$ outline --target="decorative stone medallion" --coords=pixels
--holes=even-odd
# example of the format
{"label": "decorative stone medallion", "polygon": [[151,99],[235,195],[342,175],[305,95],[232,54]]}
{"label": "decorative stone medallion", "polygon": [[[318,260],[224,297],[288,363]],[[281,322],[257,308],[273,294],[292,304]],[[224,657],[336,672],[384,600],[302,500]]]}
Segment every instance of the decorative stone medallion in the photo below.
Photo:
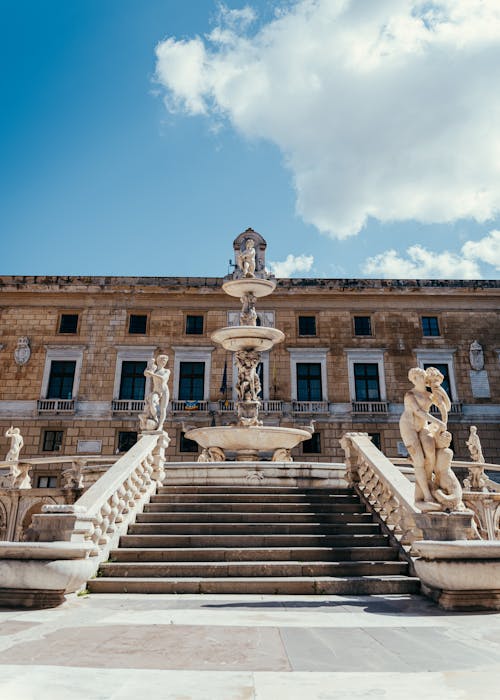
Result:
{"label": "decorative stone medallion", "polygon": [[18,340],[17,346],[14,352],[14,358],[17,365],[20,366],[27,364],[30,359],[31,355],[31,351],[29,343],[29,338],[26,336],[21,336]]}

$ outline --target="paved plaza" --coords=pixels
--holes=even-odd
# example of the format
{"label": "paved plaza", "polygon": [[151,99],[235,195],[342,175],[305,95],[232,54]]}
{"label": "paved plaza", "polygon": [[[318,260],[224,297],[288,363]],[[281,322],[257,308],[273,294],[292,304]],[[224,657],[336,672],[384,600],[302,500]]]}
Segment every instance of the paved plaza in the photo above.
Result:
{"label": "paved plaza", "polygon": [[123,700],[148,698],[186,700],[230,700],[387,699],[414,698],[472,700],[497,697],[500,674],[500,613],[448,614],[420,596],[406,595],[354,597],[348,596],[304,596],[94,595],[69,597],[61,608],[37,611],[0,609],[0,697],[4,700]]}

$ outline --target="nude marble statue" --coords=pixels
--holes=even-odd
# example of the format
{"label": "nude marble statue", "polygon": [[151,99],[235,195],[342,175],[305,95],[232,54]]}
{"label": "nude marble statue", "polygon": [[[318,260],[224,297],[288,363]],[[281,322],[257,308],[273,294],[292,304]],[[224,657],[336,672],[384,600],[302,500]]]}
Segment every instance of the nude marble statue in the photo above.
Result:
{"label": "nude marble statue", "polygon": [[156,361],[152,358],[148,363],[143,375],[151,379],[152,389],[145,399],[144,413],[139,416],[142,430],[162,430],[165,420],[170,397],[168,383],[170,376],[170,369],[166,368],[168,361],[168,356],[161,354],[157,356]]}
{"label": "nude marble statue", "polygon": [[5,432],[5,437],[10,438],[11,441],[9,450],[6,456],[5,461],[18,461],[20,452],[24,445],[24,441],[19,428],[15,428],[12,426]]}
{"label": "nude marble statue", "polygon": [[245,242],[245,247],[239,254],[237,260],[237,264],[244,277],[255,277],[256,261],[256,253],[253,240],[249,238]]}

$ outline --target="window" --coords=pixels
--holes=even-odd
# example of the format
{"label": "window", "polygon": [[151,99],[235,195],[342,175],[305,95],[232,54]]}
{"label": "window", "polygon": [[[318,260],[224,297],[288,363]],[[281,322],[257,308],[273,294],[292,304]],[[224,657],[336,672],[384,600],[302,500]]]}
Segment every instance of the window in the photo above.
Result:
{"label": "window", "polygon": [[47,394],[46,398],[65,399],[72,399],[73,388],[76,365],[76,361],[64,360],[53,360],[51,363]]}
{"label": "window", "polygon": [[57,476],[44,475],[38,477],[37,482],[37,488],[53,488],[57,487]]}
{"label": "window", "polygon": [[368,433],[369,437],[371,438],[372,442],[377,448],[377,449],[381,450],[381,437],[380,433]]}
{"label": "window", "polygon": [[184,432],[180,432],[180,444],[179,451],[185,453],[198,453],[198,444],[194,441],[186,438]]}
{"label": "window", "polygon": [[179,389],[178,396],[179,400],[204,400],[204,388],[205,366],[205,362],[180,362],[179,385]]}
{"label": "window", "polygon": [[43,434],[43,438],[42,449],[44,451],[51,451],[49,452],[59,451],[62,445],[63,437],[63,430],[45,430]]}
{"label": "window", "polygon": [[78,329],[78,321],[79,317],[78,314],[61,314],[59,324],[59,333],[64,334],[76,334]]}
{"label": "window", "polygon": [[423,316],[421,320],[422,324],[422,328],[423,336],[439,336],[440,334],[439,326],[438,322],[438,318],[433,316],[431,317]]}
{"label": "window", "polygon": [[299,316],[298,320],[299,336],[316,336],[316,316]]}
{"label": "window", "polygon": [[186,334],[193,335],[203,335],[203,322],[204,320],[203,315],[186,315]]}
{"label": "window", "polygon": [[321,444],[320,433],[313,433],[310,439],[305,441],[302,443],[303,449],[303,454],[317,454],[321,453]]}
{"label": "window", "polygon": [[129,328],[128,330],[129,334],[135,334],[142,335],[146,334],[147,328],[147,318],[148,318],[146,314],[130,314],[129,319]]}
{"label": "window", "polygon": [[296,367],[297,379],[297,401],[322,401],[322,395],[321,368],[321,363],[297,363]]}
{"label": "window", "polygon": [[442,373],[444,377],[441,387],[445,390],[449,397],[451,397],[451,387],[450,378],[449,365],[441,363],[424,363],[424,370],[430,367],[434,367]]}
{"label": "window", "polygon": [[380,401],[379,371],[377,363],[354,363],[355,401]]}
{"label": "window", "polygon": [[133,431],[119,431],[118,434],[117,452],[127,452],[132,446],[136,444],[137,440],[137,432]]}
{"label": "window", "polygon": [[354,330],[356,336],[372,336],[371,321],[371,316],[354,316]]}
{"label": "window", "polygon": [[144,399],[145,391],[145,378],[144,373],[147,363],[144,361],[122,361],[122,367],[119,397],[120,400],[140,400]]}

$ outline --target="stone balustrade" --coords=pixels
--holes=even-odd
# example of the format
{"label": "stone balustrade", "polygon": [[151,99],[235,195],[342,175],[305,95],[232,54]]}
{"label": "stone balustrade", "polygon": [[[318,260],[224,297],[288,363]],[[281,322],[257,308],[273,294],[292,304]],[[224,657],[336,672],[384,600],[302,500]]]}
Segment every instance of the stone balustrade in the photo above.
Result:
{"label": "stone balustrade", "polygon": [[[156,481],[162,481],[164,477],[165,450],[168,445],[168,435],[163,432],[144,433],[139,441],[98,479],[74,504],[43,505],[42,513],[33,516],[31,538],[36,541],[20,543],[15,548],[12,542],[0,543],[0,602],[7,606],[12,599],[20,606],[25,591],[27,604],[54,605],[62,601],[64,594],[78,590],[96,572],[101,561],[107,559],[110,549],[116,545],[120,536],[135,519],[137,513],[156,488]],[[48,542],[57,542],[63,563],[54,560]],[[48,577],[48,572],[57,569],[56,577]],[[13,587],[14,581],[22,581],[22,586]]]}
{"label": "stone balustrade", "polygon": [[409,546],[417,539],[421,539],[422,534],[417,526],[415,516],[420,512],[414,505],[414,486],[396,466],[375,447],[367,433],[352,433],[345,434],[341,440],[341,445],[346,455],[346,477],[348,484],[358,490],[396,538],[404,546]]}

